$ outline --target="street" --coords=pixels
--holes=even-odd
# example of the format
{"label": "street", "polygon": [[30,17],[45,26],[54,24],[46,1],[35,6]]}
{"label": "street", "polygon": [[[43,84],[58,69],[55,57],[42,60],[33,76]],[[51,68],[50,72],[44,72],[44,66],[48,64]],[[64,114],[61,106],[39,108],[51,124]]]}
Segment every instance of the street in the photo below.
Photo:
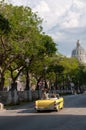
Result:
{"label": "street", "polygon": [[11,110],[8,110],[0,111],[0,130],[86,130],[86,94],[76,94],[78,95],[74,95],[66,96],[64,97],[65,103],[64,108],[58,112],[54,111],[46,111],[38,113],[34,110],[34,103],[29,103],[25,105],[19,107]]}

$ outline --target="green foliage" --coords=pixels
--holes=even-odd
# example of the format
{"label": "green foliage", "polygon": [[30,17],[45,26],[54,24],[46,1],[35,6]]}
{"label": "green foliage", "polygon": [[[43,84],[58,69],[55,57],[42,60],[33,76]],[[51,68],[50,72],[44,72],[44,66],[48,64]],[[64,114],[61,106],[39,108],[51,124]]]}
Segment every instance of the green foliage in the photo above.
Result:
{"label": "green foliage", "polygon": [[64,67],[65,68],[64,73],[71,73],[71,71],[73,71],[77,69],[78,67],[78,62],[75,58],[71,58],[63,57],[60,61],[60,65],[61,63]]}
{"label": "green foliage", "polygon": [[[37,14],[32,12],[32,9],[28,7],[8,5],[6,3],[2,2],[0,4],[0,60],[0,69],[1,67],[0,76],[1,76],[9,78],[7,70],[9,69],[11,78],[16,80],[22,71],[22,74],[26,74],[25,71],[29,69],[29,72],[37,79],[45,74],[45,67],[47,66],[46,74],[46,78],[50,81],[55,82],[56,78],[56,74],[58,74],[58,80],[61,82],[63,79],[66,80],[68,74],[73,80],[81,80],[82,83],[85,83],[86,73],[86,67],[81,66],[75,58],[68,58],[61,55],[57,54],[58,51],[56,47],[56,43],[53,41],[52,37],[42,33],[42,28],[41,23],[42,25],[42,20],[41,18],[37,16]],[[30,59],[28,63],[27,64],[26,59]],[[21,79],[25,81],[25,77]],[[34,79],[32,82],[36,83]]]}
{"label": "green foliage", "polygon": [[41,40],[40,43],[42,44],[43,48],[41,48],[40,53],[42,56],[44,54],[46,56],[53,56],[51,55],[56,54],[57,48],[56,49],[56,44],[53,40],[49,35],[42,34],[41,36]]}
{"label": "green foliage", "polygon": [[8,35],[6,34],[9,33],[10,29],[10,26],[8,20],[5,18],[0,14],[0,36],[4,34]]}
{"label": "green foliage", "polygon": [[82,65],[84,64],[79,64],[79,66],[76,71],[75,76],[75,81],[77,84],[77,80],[78,81],[80,85],[86,84],[86,79],[85,81],[86,77],[86,66]]}
{"label": "green foliage", "polygon": [[[32,61],[32,57],[36,56],[40,47],[39,44],[39,39],[41,28],[40,23],[41,25],[41,19],[35,14],[32,11],[29,7],[27,8],[26,6],[25,8],[21,6],[21,7],[14,6],[10,5],[5,4],[7,3],[2,2],[0,5],[0,11],[1,15],[0,20],[2,20],[0,26],[0,31],[3,35],[0,40],[1,40],[0,52],[0,56],[2,60],[1,61],[0,65],[1,69],[1,76],[3,72],[3,76],[4,76],[6,69],[7,71],[8,67],[11,73],[11,78],[16,79],[19,75],[20,71],[24,68],[26,63],[25,60],[27,58],[29,58],[31,62]],[[9,33],[8,37],[5,36],[5,32],[6,34],[8,31]]]}

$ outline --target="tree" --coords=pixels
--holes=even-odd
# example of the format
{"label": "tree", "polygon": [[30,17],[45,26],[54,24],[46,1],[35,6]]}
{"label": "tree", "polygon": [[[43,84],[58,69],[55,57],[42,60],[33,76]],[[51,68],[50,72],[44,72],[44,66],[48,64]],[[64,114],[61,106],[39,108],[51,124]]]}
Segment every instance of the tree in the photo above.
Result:
{"label": "tree", "polygon": [[52,81],[54,81],[53,84],[56,89],[57,89],[60,75],[63,73],[64,69],[63,65],[60,64],[60,62],[61,56],[59,55],[53,55],[55,56],[51,57],[51,61],[49,66],[48,71],[52,73],[53,77],[52,75],[52,80],[54,75],[55,79]]}
{"label": "tree", "polygon": [[[1,62],[1,67],[0,65],[1,70],[3,73],[3,77],[6,70],[8,67],[11,72],[11,76],[13,80],[14,83],[20,72],[26,65],[25,59],[29,58],[31,62],[33,58],[36,54],[37,54],[39,46],[39,35],[41,31],[41,25],[40,27],[41,21],[41,19],[35,14],[32,11],[29,7],[25,7],[25,8],[21,6],[21,7],[14,6],[10,5],[5,4],[7,3],[2,2],[1,4],[0,2],[0,10],[2,18],[2,24],[0,32],[1,32],[1,45],[2,43],[1,50],[1,58],[3,59]],[[13,77],[13,71],[14,71],[18,72],[16,76],[14,75]],[[7,28],[7,27],[10,28],[10,32]],[[2,89],[4,85],[4,82],[1,88]],[[9,35],[6,34],[9,32]],[[9,22],[9,26],[7,26],[8,24]],[[16,71],[16,69],[18,70],[20,71]],[[2,72],[1,75],[2,77]],[[6,30],[5,28],[6,26]],[[31,64],[30,62],[29,64]],[[9,31],[6,31],[7,30]]]}
{"label": "tree", "polygon": [[47,57],[54,55],[52,54],[56,54],[57,51],[56,44],[52,38],[52,37],[48,35],[42,34],[41,37],[40,42],[42,46],[41,51],[40,49],[39,54],[46,56],[49,56]]}
{"label": "tree", "polygon": [[10,26],[9,22],[6,18],[1,15],[3,14],[0,14],[0,90],[4,90],[3,89],[5,79],[4,75],[7,68],[8,68],[9,64],[9,63],[12,61],[8,59],[10,51],[11,51],[11,48],[8,42],[8,37],[10,30]]}
{"label": "tree", "polygon": [[[13,80],[15,85],[15,82],[18,77],[20,72],[24,69],[25,72],[26,70],[26,89],[29,89],[29,78],[30,66],[34,58],[35,57],[36,57],[40,46],[39,45],[39,39],[41,28],[40,23],[41,25],[41,20],[37,15],[33,13],[31,9],[26,7],[25,8],[23,7],[12,7],[11,12],[12,10],[12,14],[15,14],[9,17],[11,24],[13,28],[12,27],[11,38],[11,42],[14,49],[14,52],[16,52],[16,54],[14,53],[13,55],[18,55],[21,57],[17,59],[22,61],[16,62],[18,67],[14,68],[13,67],[13,66],[12,64],[11,70],[12,72],[14,69],[14,72],[16,68],[18,69],[18,73],[16,73],[16,78],[11,78],[16,80]],[[29,62],[27,63],[26,61],[28,58]],[[19,66],[19,70],[18,68]],[[13,68],[13,70],[12,69]]]}
{"label": "tree", "polygon": [[[44,34],[41,34],[40,37],[40,47],[37,57],[35,57],[35,59],[32,65],[33,66],[32,69],[33,72],[37,81],[37,90],[39,87],[39,85],[41,81],[45,81],[46,83],[46,76],[47,72],[46,67],[47,69],[50,63],[50,58],[51,56],[56,54],[57,50],[56,45],[52,38],[52,37],[49,36]],[[47,85],[45,82],[46,86],[47,86]]]}

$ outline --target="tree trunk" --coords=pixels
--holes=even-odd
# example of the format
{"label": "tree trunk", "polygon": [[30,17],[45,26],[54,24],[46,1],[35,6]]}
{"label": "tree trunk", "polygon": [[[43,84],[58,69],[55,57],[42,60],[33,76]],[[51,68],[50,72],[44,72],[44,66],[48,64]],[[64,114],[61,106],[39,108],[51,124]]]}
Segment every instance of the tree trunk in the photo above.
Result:
{"label": "tree trunk", "polygon": [[5,80],[3,76],[1,76],[0,83],[0,91],[3,91],[4,86],[4,82]]}
{"label": "tree trunk", "polygon": [[57,84],[58,80],[58,74],[56,72],[56,79],[54,84],[56,91],[58,87],[58,82]]}
{"label": "tree trunk", "polygon": [[40,86],[41,88],[43,84],[42,81],[43,80],[41,76],[37,81],[36,90],[40,90]]}
{"label": "tree trunk", "polygon": [[11,83],[11,87],[10,91],[14,91],[16,89],[17,91],[17,83],[18,82],[14,81]]}
{"label": "tree trunk", "polygon": [[29,73],[27,69],[26,76],[26,86],[25,90],[29,90],[30,88],[29,84],[30,80],[29,77]]}

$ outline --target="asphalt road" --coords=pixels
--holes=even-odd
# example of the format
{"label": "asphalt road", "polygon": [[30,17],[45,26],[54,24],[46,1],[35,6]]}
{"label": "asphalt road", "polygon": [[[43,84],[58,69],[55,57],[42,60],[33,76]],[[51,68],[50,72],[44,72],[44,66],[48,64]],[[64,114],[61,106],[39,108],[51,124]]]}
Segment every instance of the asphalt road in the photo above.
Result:
{"label": "asphalt road", "polygon": [[12,110],[5,110],[0,112],[0,130],[86,130],[86,94],[81,94],[77,95],[73,95],[64,97],[65,101],[65,104],[63,109],[58,112],[54,111],[49,111],[37,113],[34,109],[34,103],[30,103],[19,107]]}

